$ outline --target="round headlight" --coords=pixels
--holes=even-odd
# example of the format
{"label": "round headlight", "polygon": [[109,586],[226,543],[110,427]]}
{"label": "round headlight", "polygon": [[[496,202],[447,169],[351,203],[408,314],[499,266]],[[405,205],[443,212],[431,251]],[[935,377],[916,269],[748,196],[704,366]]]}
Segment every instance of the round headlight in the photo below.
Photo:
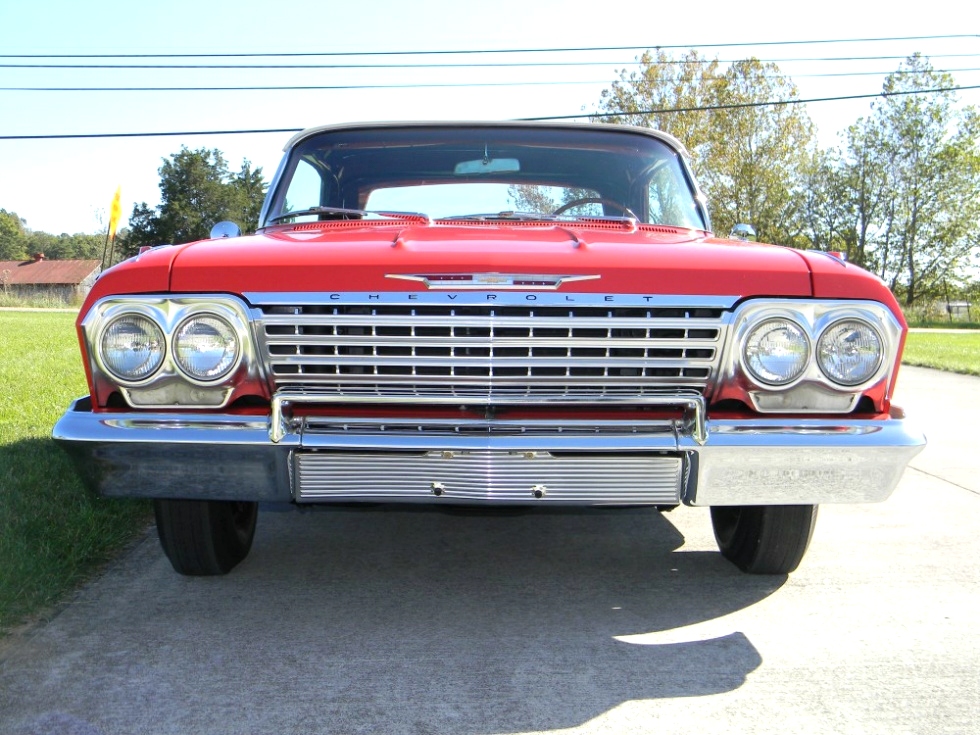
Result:
{"label": "round headlight", "polygon": [[100,344],[100,353],[104,367],[117,378],[126,381],[137,381],[150,377],[162,364],[165,352],[165,339],[162,329],[150,318],[137,314],[126,314],[116,318],[109,323],[103,332]]}
{"label": "round headlight", "polygon": [[817,346],[817,362],[822,372],[833,382],[846,386],[858,385],[870,379],[879,369],[883,356],[882,340],[877,331],[865,322],[856,320],[844,320],[831,325],[820,336]]}
{"label": "round headlight", "polygon": [[774,385],[785,385],[799,377],[805,370],[809,362],[810,350],[808,339],[803,329],[793,321],[786,319],[770,319],[759,324],[750,331],[744,345],[743,354],[744,364],[749,373],[757,380],[765,384]]}
{"label": "round headlight", "polygon": [[182,323],[174,334],[173,343],[174,359],[181,370],[191,378],[204,381],[217,380],[227,375],[235,366],[239,355],[239,341],[235,330],[223,319],[210,315],[193,316]]}

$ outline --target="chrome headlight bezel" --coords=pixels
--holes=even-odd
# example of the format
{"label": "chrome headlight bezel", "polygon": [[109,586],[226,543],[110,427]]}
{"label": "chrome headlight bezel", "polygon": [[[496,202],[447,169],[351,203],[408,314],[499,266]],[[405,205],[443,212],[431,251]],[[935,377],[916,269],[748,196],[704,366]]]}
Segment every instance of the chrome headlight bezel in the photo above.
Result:
{"label": "chrome headlight bezel", "polygon": [[[727,354],[723,380],[739,385],[754,409],[764,413],[844,413],[854,409],[863,392],[891,376],[901,340],[902,326],[885,304],[870,301],[763,299],[753,299],[740,304],[733,316],[732,339]],[[785,382],[768,380],[750,365],[746,352],[751,336],[768,322],[792,322],[802,329],[810,347],[807,366]],[[819,354],[821,341],[832,329],[849,322],[863,325],[877,337],[880,350],[873,370],[862,375],[861,380],[847,381],[836,379],[832,370],[825,369]]]}
{"label": "chrome headlight bezel", "polygon": [[[82,321],[81,327],[87,343],[93,382],[99,395],[105,396],[112,392],[119,392],[132,407],[177,408],[199,407],[216,408],[226,406],[231,399],[236,385],[246,378],[254,378],[260,370],[260,361],[256,359],[248,307],[240,300],[232,296],[217,295],[213,296],[130,296],[108,297],[97,302]],[[130,377],[112,369],[102,348],[104,336],[112,325],[128,317],[148,320],[157,326],[163,334],[164,352],[160,363],[151,374]],[[176,353],[175,339],[183,325],[202,319],[214,319],[227,326],[233,336],[234,354],[214,376],[196,375],[181,365]]]}

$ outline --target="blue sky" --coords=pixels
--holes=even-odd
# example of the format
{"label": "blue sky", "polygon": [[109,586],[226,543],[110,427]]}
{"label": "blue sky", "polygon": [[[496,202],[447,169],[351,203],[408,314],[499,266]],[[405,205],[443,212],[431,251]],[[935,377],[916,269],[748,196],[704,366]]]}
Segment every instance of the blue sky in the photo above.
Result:
{"label": "blue sky", "polygon": [[[830,1],[803,7],[780,2],[736,3],[712,0],[696,3],[624,0],[589,4],[503,0],[491,3],[432,0],[422,3],[381,1],[342,4],[301,0],[280,4],[242,0],[223,2],[174,0],[162,4],[39,0],[29,3],[0,0],[1,54],[85,54],[351,52],[681,45],[945,35],[978,32],[980,13],[952,0],[890,4]],[[342,69],[212,70],[0,69],[0,87],[321,85],[430,83],[456,86],[403,89],[221,92],[50,92],[0,91],[0,135],[12,135],[290,128],[357,120],[490,119],[573,114],[593,110],[601,92],[640,52],[618,52],[476,57],[367,57],[339,59],[359,63],[533,60],[591,62],[595,65],[482,69]],[[246,158],[272,176],[289,133],[228,136],[193,136],[131,139],[0,140],[0,208],[17,212],[32,229],[54,232],[98,232],[116,187],[121,185],[124,222],[135,202],[157,203],[160,161],[181,148],[220,148],[234,169]],[[904,56],[919,51],[931,57],[936,69],[980,69],[980,37],[971,39],[702,49],[708,55],[730,60],[752,54],[766,60],[866,56]],[[796,82],[804,98],[878,93],[884,74],[899,67],[899,59],[864,61],[779,61],[780,68]],[[833,145],[838,132],[868,111],[869,100],[808,104],[824,145]],[[980,71],[954,72],[959,85],[980,85]],[[310,59],[241,59],[240,63],[327,62]],[[960,93],[962,102],[980,106],[980,89]],[[0,64],[53,63],[56,59],[4,59]],[[863,76],[808,76],[857,71],[882,73]],[[96,59],[71,63],[106,63]]]}

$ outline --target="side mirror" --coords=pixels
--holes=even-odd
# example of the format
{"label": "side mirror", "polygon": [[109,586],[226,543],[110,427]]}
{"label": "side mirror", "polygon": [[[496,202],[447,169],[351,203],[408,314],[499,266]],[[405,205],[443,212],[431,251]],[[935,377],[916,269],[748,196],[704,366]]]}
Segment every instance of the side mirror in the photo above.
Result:
{"label": "side mirror", "polygon": [[210,238],[215,239],[239,237],[242,233],[240,228],[235,222],[229,221],[221,221],[213,226],[210,232]]}
{"label": "side mirror", "polygon": [[734,225],[729,235],[730,239],[755,242],[757,238],[756,231],[751,225],[743,223]]}

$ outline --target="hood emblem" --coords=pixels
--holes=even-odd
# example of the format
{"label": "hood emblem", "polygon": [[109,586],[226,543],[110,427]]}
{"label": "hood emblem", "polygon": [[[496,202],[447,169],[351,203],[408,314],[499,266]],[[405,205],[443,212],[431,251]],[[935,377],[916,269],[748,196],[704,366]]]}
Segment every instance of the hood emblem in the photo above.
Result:
{"label": "hood emblem", "polygon": [[598,280],[601,275],[561,275],[482,273],[470,273],[466,274],[386,274],[386,278],[419,282],[431,290],[464,290],[469,289],[524,290],[529,289],[556,290],[566,283],[579,281]]}

